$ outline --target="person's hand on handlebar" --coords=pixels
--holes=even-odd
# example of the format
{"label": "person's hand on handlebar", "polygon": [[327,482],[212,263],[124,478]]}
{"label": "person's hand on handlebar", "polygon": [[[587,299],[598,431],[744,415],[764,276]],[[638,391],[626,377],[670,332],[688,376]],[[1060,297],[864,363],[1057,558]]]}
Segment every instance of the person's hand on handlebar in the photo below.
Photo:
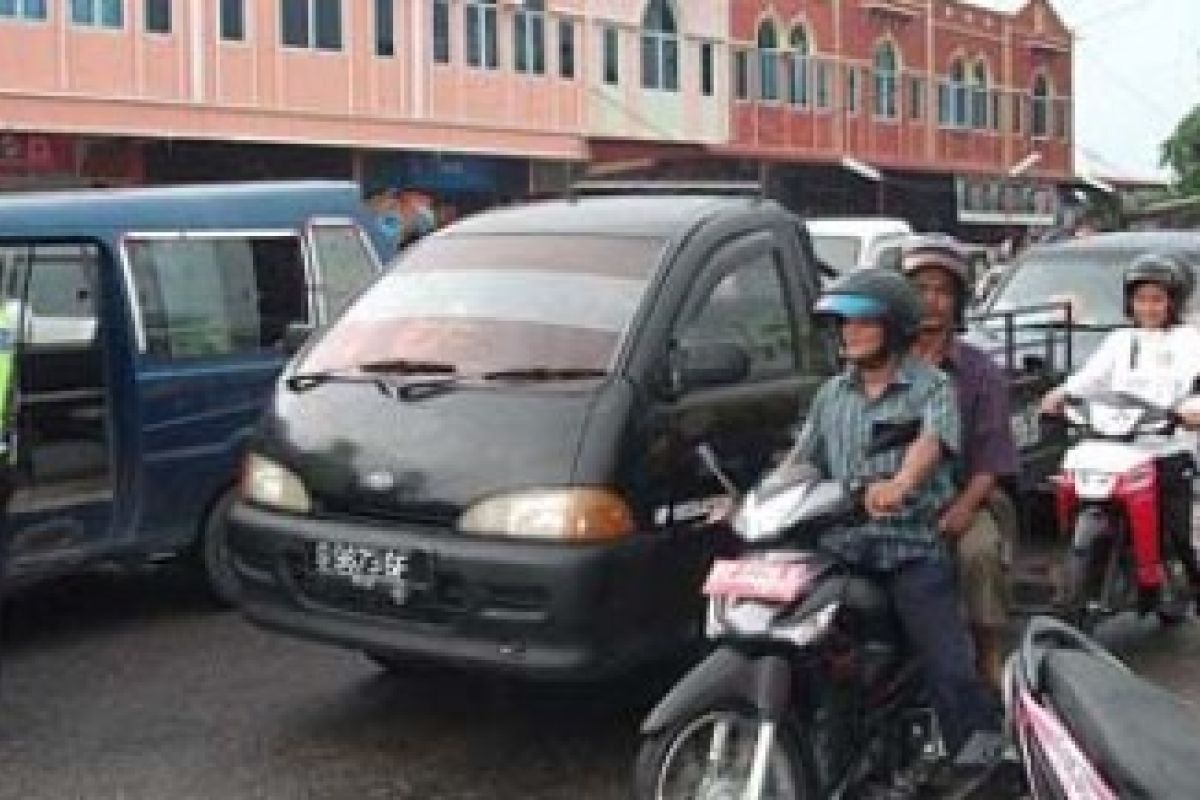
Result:
{"label": "person's hand on handlebar", "polygon": [[1067,399],[1067,393],[1060,389],[1054,389],[1047,393],[1042,399],[1039,407],[1039,411],[1042,415],[1051,416],[1062,416],[1063,414]]}
{"label": "person's hand on handlebar", "polygon": [[1190,430],[1200,430],[1200,396],[1192,396],[1181,402],[1175,409],[1175,413],[1183,426]]}
{"label": "person's hand on handlebar", "polygon": [[864,498],[864,505],[867,512],[873,519],[893,515],[900,511],[911,488],[898,476],[888,479],[871,483],[867,486]]}

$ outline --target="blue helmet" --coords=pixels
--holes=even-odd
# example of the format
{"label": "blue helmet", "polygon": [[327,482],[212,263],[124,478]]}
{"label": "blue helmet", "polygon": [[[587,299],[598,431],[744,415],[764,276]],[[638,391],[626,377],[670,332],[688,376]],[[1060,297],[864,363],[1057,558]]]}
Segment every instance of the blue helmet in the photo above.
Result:
{"label": "blue helmet", "polygon": [[815,304],[814,311],[815,315],[843,320],[869,320],[881,322],[887,332],[886,348],[893,353],[903,353],[912,344],[918,332],[923,313],[921,299],[907,280],[895,270],[884,267],[877,267],[850,272],[829,285]]}

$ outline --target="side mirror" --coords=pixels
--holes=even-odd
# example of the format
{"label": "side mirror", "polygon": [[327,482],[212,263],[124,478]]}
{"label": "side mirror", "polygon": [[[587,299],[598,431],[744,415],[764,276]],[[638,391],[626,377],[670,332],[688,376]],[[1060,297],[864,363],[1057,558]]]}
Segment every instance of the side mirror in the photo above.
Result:
{"label": "side mirror", "polygon": [[287,356],[295,356],[315,331],[317,326],[310,322],[292,322],[286,326],[282,341],[282,348]]}
{"label": "side mirror", "polygon": [[750,357],[743,348],[736,344],[724,342],[709,342],[700,344],[682,345],[672,354],[670,369],[670,388],[677,396],[696,389],[735,384],[745,379],[750,373]]}

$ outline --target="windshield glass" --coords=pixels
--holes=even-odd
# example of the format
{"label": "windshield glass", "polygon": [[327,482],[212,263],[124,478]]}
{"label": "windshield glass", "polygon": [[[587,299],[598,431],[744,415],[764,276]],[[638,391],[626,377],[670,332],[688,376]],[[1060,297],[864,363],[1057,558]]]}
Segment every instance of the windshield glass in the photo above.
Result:
{"label": "windshield glass", "polygon": [[367,364],[395,361],[435,362],[454,365],[460,372],[475,374],[532,367],[567,370],[609,370],[620,338],[638,306],[665,243],[659,238],[531,234],[527,235],[449,236],[431,238],[414,248],[356,302],[312,350],[303,368],[304,372],[355,369]]}
{"label": "windshield glass", "polygon": [[811,240],[816,256],[839,272],[847,272],[857,267],[860,251],[860,241],[857,237],[847,236],[812,235]]}
{"label": "windshield glass", "polygon": [[[1032,305],[1067,302],[1071,305],[1074,323],[1092,326],[1122,326],[1127,324],[1122,305],[1122,277],[1124,269],[1137,254],[1125,251],[1033,252],[1017,265],[1011,279],[1004,284],[995,296],[990,312],[1014,311]],[[1188,306],[1187,316],[1195,321],[1199,316],[1198,296],[1193,294]],[[1047,311],[1047,318],[1058,316],[1053,311]],[[1037,320],[1021,318],[1018,324]],[[1002,324],[995,319],[990,324]]]}

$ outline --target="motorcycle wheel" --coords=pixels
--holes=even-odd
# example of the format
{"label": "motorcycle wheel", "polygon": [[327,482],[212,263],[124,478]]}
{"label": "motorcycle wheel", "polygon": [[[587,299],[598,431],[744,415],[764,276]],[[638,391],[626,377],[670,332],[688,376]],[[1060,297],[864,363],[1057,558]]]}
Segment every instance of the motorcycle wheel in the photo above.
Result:
{"label": "motorcycle wheel", "polygon": [[[731,702],[716,705],[642,740],[635,768],[635,799],[642,800],[722,800],[741,797],[749,776],[758,737],[759,720],[753,709],[744,704]],[[776,730],[761,800],[817,800],[815,776],[806,741],[787,725],[779,725]]]}
{"label": "motorcycle wheel", "polygon": [[1089,608],[1089,601],[1099,599],[1110,552],[1110,547],[1098,546],[1081,553],[1071,549],[1066,556],[1063,579],[1064,589],[1060,613],[1065,621],[1087,634],[1093,634],[1101,617]]}

